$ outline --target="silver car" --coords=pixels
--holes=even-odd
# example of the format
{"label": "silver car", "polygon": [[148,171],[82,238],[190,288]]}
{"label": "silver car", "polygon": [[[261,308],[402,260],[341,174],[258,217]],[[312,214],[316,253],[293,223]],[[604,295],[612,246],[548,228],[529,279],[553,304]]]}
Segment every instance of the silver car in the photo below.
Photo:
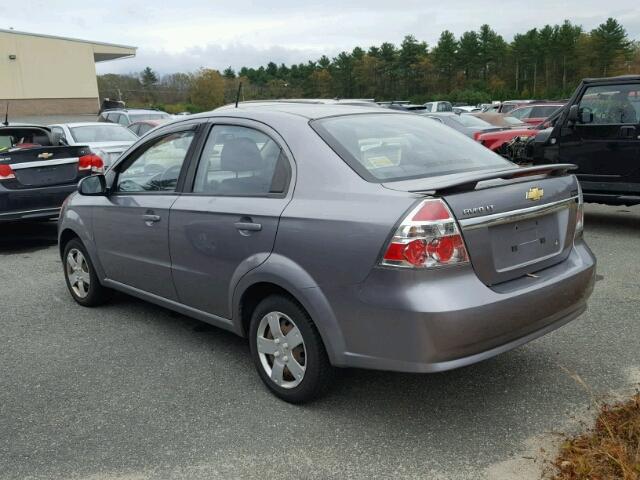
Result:
{"label": "silver car", "polygon": [[412,372],[435,372],[469,365],[531,341],[569,322],[584,311],[594,284],[595,258],[583,240],[582,196],[571,165],[559,164],[525,168],[516,166],[443,125],[415,114],[357,106],[273,103],[266,102],[227,107],[161,126],[140,140],[104,175],[89,176],[66,202],[59,220],[59,243],[68,290],[79,305],[97,306],[116,289],[249,338],[253,360],[264,383],[278,396],[289,402],[306,402],[326,390],[336,366]]}
{"label": "silver car", "polygon": [[122,125],[102,122],[79,122],[77,123],[55,124],[49,126],[59,142],[69,146],[82,145],[88,146],[94,154],[98,155],[103,161],[105,168],[109,168],[121,154],[138,139],[138,136]]}

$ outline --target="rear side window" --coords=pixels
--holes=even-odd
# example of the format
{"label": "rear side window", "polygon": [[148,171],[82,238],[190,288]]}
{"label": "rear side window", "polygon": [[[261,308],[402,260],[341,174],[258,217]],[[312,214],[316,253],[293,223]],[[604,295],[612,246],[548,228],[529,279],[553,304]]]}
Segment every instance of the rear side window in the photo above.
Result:
{"label": "rear side window", "polygon": [[376,182],[395,181],[415,178],[430,177],[463,172],[496,168],[505,168],[514,165],[473,140],[462,138],[452,129],[422,116],[406,114],[359,114],[324,118],[313,121],[311,126],[339,156],[367,181]]}
{"label": "rear side window", "polygon": [[212,129],[205,145],[197,170],[193,192],[206,194],[226,196],[265,196],[284,193],[288,185],[289,175],[289,164],[280,147],[276,142],[264,133],[248,127],[218,125]]}

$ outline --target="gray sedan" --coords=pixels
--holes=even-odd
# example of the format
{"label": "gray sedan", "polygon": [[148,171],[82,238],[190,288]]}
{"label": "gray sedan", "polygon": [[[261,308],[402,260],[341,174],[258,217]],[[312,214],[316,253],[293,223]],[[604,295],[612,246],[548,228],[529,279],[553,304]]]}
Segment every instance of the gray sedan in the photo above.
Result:
{"label": "gray sedan", "polygon": [[582,197],[570,164],[520,168],[448,128],[415,114],[357,106],[293,104],[264,102],[228,107],[161,126],[140,140],[105,174],[86,178],[65,204],[59,222],[59,243],[67,286],[76,303],[89,307],[104,303],[116,289],[247,337],[257,372],[270,390],[288,402],[304,402],[324,393],[336,367],[354,367],[412,372],[435,372],[469,365],[516,347],[558,328],[583,313],[594,283],[595,259],[582,237]]}

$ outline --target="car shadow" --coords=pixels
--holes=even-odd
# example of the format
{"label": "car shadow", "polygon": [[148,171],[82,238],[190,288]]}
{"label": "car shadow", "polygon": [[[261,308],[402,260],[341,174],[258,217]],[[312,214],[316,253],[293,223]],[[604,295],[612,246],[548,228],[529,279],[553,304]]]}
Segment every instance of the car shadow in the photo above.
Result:
{"label": "car shadow", "polygon": [[0,255],[16,254],[21,253],[28,253],[51,247],[57,243],[57,223],[54,221],[44,221],[40,222],[32,221],[27,222],[14,222],[0,223]]}

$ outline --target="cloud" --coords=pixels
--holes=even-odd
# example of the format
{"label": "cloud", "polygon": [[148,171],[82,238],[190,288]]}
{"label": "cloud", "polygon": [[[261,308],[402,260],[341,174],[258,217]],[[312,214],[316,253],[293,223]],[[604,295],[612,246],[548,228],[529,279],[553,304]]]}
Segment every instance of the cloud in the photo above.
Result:
{"label": "cloud", "polygon": [[237,71],[243,66],[256,67],[272,62],[279,64],[283,63],[289,65],[319,58],[323,54],[333,54],[324,50],[304,49],[293,49],[275,45],[262,49],[248,44],[236,43],[228,46],[212,45],[190,48],[182,52],[173,53],[162,50],[153,51],[141,50],[135,58],[98,63],[96,67],[98,73],[123,73],[138,72],[149,66],[158,73],[190,72],[202,67],[222,70],[230,66]]}
{"label": "cloud", "polygon": [[[467,30],[474,30],[487,23],[508,41],[517,33],[568,19],[590,30],[610,16],[617,18],[627,29],[631,39],[640,39],[640,11],[637,7],[637,0],[617,0],[604,5],[602,0],[537,0],[533,2],[518,0],[460,0],[444,3],[440,0],[269,0],[182,0],[178,3],[147,0],[66,0],[62,2],[50,2],[43,0],[21,0],[21,9],[14,9],[11,2],[0,2],[0,28],[13,27],[20,30],[138,46],[138,58],[108,62],[98,65],[99,73],[137,71],[148,65],[161,72],[188,71],[202,66],[217,68],[264,65],[270,61],[289,64],[318,58],[323,54],[333,56],[343,50],[352,50],[356,45],[366,48],[387,41],[399,44],[405,35],[411,34],[433,46],[443,30],[448,29],[458,36]],[[39,12],[34,17],[22,12]]]}

